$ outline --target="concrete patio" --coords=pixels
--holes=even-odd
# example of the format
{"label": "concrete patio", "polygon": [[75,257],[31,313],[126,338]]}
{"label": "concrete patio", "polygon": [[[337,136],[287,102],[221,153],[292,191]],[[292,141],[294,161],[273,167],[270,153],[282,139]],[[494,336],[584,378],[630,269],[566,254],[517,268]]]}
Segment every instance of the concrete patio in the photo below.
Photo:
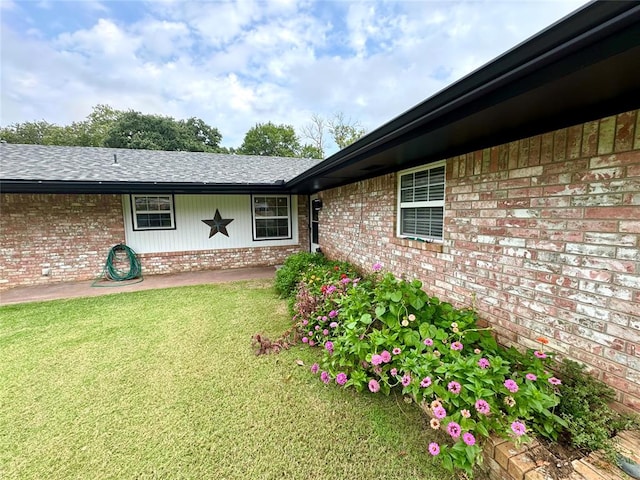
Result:
{"label": "concrete patio", "polygon": [[142,282],[130,284],[113,282],[106,286],[106,282],[99,284],[103,286],[92,286],[93,281],[56,283],[24,287],[17,287],[0,292],[0,305],[5,305],[29,302],[97,296],[118,293],[183,286],[228,282],[256,279],[274,279],[275,267],[252,268],[200,271],[161,275],[145,276]]}

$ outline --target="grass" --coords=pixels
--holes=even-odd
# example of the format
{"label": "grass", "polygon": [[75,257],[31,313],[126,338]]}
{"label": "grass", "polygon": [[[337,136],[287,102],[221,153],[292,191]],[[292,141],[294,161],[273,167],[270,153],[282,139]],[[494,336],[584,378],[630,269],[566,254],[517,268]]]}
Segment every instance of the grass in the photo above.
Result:
{"label": "grass", "polygon": [[[324,385],[307,370],[319,352],[297,347],[280,354],[256,357],[250,347],[250,336],[258,331],[275,336],[290,324],[284,302],[276,298],[270,282],[256,281],[129,293],[90,298],[0,307],[0,479],[212,478],[225,479],[341,479],[365,478],[445,480],[452,477],[425,450],[434,436],[420,410],[399,400]],[[295,364],[298,358],[305,362],[304,368]]]}

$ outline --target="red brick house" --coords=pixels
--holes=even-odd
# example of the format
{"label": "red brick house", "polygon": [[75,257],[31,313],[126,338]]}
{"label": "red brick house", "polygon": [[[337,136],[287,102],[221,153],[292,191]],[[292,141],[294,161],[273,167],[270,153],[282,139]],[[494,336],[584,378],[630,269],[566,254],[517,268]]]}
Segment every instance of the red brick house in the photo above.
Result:
{"label": "red brick house", "polygon": [[2,182],[0,232],[0,289],[18,285],[92,279],[99,275],[110,247],[124,242],[138,252],[145,275],[207,269],[276,265],[295,252],[309,249],[307,195],[293,195],[283,182],[319,162],[308,159],[98,148],[0,144]]}
{"label": "red brick house", "polygon": [[292,181],[301,190],[317,191],[323,207],[319,214],[319,242],[326,255],[368,267],[378,260],[387,270],[421,279],[427,291],[460,305],[475,305],[481,317],[495,327],[501,343],[534,347],[536,337],[547,337],[552,350],[587,364],[606,382],[616,388],[620,402],[640,410],[640,113],[640,7],[639,3],[597,2],[587,6],[378,129]]}
{"label": "red brick house", "polygon": [[[322,162],[267,186],[252,184],[239,194],[256,195],[251,189],[266,188],[271,194],[296,196],[299,236],[284,250],[309,249],[310,239],[327,255],[367,267],[377,261],[394,273],[420,278],[429,292],[459,305],[475,305],[481,318],[496,328],[500,340],[507,345],[535,346],[535,338],[545,335],[552,350],[583,362],[617,390],[620,402],[640,410],[640,114],[640,5],[633,2],[596,2],[586,6]],[[123,195],[133,195],[117,182],[94,198],[83,192],[54,193],[62,186],[32,179],[26,183],[6,176],[2,155],[2,272],[8,262],[5,246],[20,228],[32,228],[20,241],[24,260],[37,262],[58,238],[31,240],[31,236],[47,230],[44,213],[63,208],[55,227],[82,233],[89,223],[99,240],[69,247],[88,253],[129,238],[122,223]],[[204,261],[201,249],[177,254],[184,268],[223,266]],[[198,186],[200,194],[221,195],[229,193],[202,182]],[[162,265],[171,265],[171,255],[158,252],[147,257]],[[313,211],[309,223],[308,205],[316,198],[322,202]],[[165,185],[175,195],[188,185]],[[230,259],[250,253],[231,249],[227,253]],[[139,193],[155,193],[156,186],[146,184]],[[41,206],[46,191],[53,204]],[[115,235],[107,235],[104,224],[112,225]],[[64,228],[65,217],[76,218]],[[103,191],[104,182],[92,185]]]}

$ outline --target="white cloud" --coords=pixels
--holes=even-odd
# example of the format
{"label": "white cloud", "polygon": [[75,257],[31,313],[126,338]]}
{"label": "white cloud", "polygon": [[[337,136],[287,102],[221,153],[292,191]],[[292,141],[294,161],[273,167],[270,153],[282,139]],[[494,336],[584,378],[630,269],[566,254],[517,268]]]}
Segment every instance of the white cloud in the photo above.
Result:
{"label": "white cloud", "polygon": [[[388,121],[579,6],[580,1],[538,3],[512,2],[320,2],[284,0],[266,2],[249,0],[238,2],[157,2],[128,4],[91,2],[74,19],[57,10],[57,3],[50,3],[46,23],[32,5],[2,2],[2,125],[43,118],[63,125],[84,118],[95,104],[106,103],[120,109],[131,109],[183,118],[195,116],[220,129],[225,146],[238,146],[247,130],[258,122],[289,123],[300,129],[314,112],[327,117],[340,110],[370,130]],[[133,4],[131,12],[123,8]]]}

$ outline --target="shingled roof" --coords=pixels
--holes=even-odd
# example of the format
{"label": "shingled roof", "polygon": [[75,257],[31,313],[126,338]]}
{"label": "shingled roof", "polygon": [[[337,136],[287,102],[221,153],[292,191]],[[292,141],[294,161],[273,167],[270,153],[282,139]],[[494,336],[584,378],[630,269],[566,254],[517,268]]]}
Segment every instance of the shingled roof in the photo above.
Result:
{"label": "shingled roof", "polygon": [[317,164],[320,160],[299,158],[219,154],[196,152],[179,152],[88,147],[0,144],[0,176],[3,192],[24,191],[89,192],[98,191],[120,193],[135,191],[175,191],[208,192],[223,191],[227,193],[233,192],[283,190],[284,183]]}

